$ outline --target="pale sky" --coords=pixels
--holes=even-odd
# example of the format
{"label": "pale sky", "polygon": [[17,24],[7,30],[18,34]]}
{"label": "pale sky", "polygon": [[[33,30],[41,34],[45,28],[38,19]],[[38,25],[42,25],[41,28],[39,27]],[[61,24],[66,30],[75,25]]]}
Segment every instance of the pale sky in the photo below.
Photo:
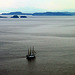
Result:
{"label": "pale sky", "polygon": [[3,12],[17,11],[26,12],[26,13],[29,12],[27,13],[32,12],[38,12],[51,11],[71,11],[75,12],[75,0],[0,0],[0,13]]}

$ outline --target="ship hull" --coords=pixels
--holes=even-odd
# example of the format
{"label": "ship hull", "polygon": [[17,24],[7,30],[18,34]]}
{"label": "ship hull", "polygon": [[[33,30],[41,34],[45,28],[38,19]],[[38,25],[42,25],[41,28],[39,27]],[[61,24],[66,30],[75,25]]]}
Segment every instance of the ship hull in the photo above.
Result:
{"label": "ship hull", "polygon": [[35,55],[27,55],[26,57],[28,60],[35,59]]}

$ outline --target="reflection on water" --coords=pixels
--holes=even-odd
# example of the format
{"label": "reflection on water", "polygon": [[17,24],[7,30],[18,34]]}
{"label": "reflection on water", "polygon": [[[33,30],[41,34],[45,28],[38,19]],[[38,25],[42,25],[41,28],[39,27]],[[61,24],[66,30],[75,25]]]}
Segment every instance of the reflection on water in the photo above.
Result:
{"label": "reflection on water", "polygon": [[[75,35],[75,17],[73,16],[65,16],[59,17],[61,16],[52,17],[48,16],[50,17],[30,17],[26,19],[7,19],[0,19],[0,75],[75,75]],[[35,47],[36,55],[36,59],[34,60],[29,60],[29,62],[26,58],[27,51],[30,46],[34,46]]]}

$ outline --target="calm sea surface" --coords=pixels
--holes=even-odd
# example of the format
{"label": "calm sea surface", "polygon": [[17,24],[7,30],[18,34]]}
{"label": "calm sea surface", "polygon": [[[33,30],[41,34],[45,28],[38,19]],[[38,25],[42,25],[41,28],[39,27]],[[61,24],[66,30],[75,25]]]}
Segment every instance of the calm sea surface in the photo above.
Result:
{"label": "calm sea surface", "polygon": [[[22,19],[14,19],[8,18],[4,19],[0,19],[0,75],[75,75],[75,16],[48,16],[50,17],[46,16],[39,17],[33,16],[28,16],[28,18]],[[33,46],[34,46],[36,53],[36,59],[33,61],[27,61],[27,59],[25,57],[27,53],[27,49]]]}

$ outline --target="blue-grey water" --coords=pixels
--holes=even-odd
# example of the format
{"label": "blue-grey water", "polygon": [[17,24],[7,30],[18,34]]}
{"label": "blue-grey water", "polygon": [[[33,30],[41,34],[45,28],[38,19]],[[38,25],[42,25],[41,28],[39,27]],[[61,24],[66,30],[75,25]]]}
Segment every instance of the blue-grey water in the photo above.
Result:
{"label": "blue-grey water", "polygon": [[[28,16],[28,18],[22,19],[16,19],[6,18],[0,19],[0,75],[75,75],[75,16]],[[33,61],[27,61],[27,59],[25,57],[27,53],[27,48],[34,46],[36,53],[36,59]]]}

